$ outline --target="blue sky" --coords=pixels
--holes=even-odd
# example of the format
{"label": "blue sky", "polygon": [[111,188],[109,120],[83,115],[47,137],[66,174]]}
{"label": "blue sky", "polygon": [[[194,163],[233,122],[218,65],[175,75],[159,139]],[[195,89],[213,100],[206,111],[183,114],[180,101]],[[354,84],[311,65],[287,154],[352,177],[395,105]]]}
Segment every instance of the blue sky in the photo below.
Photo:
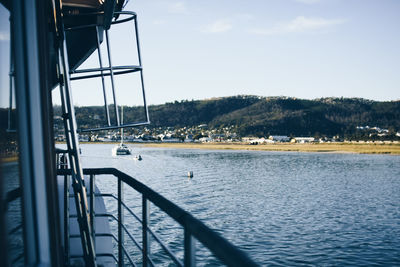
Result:
{"label": "blue sky", "polygon": [[[400,100],[400,0],[394,0],[204,0],[198,1],[168,0],[131,0],[125,9],[137,12],[138,16],[147,98],[149,104],[157,104],[178,100],[200,99],[241,94],[251,94],[265,96],[290,96],[309,99],[332,96],[359,97],[377,100]],[[118,26],[111,32],[114,64],[132,64],[136,59],[130,27]],[[73,83],[75,105],[102,105],[101,80],[91,80],[80,83]],[[137,83],[121,77],[115,82],[119,90],[118,104],[135,105],[140,103]],[[0,42],[4,45],[8,38],[4,33],[5,27],[0,26]],[[92,58],[84,66],[88,66],[97,61]],[[1,58],[3,68],[7,59]],[[8,85],[8,81],[3,79],[1,84]]]}
{"label": "blue sky", "polygon": [[7,107],[9,102],[9,86],[8,81],[9,81],[8,77],[9,69],[9,41],[10,37],[9,34],[8,15],[5,8],[0,4],[0,107]]}
{"label": "blue sky", "polygon": [[400,1],[394,0],[235,0],[170,1],[158,0],[132,1],[127,4],[127,9],[137,11],[139,20],[145,79],[148,98],[150,103],[163,103],[167,101],[186,99],[199,99],[240,94],[253,94],[265,96],[283,95],[304,98],[314,98],[331,96],[360,97],[378,100],[396,100],[400,98]]}

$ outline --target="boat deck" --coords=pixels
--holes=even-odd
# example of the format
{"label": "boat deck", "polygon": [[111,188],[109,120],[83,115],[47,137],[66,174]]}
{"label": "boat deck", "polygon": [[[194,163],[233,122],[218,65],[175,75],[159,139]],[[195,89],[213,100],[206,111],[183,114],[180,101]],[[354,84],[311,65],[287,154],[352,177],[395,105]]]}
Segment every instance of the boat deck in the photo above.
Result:
{"label": "boat deck", "polygon": [[[116,266],[114,257],[113,246],[109,221],[107,217],[95,217],[95,227],[96,237],[95,248],[98,265],[106,267],[111,266]],[[69,189],[70,194],[69,201],[69,246],[70,264],[73,266],[85,266],[78,223],[76,216],[76,209],[75,200],[73,197],[73,189],[71,185]],[[58,176],[58,187],[61,231],[64,231],[64,179],[62,176]],[[96,196],[95,199],[95,214],[105,214],[107,213],[104,201],[101,196]],[[97,187],[95,189],[95,194],[98,195],[101,193]],[[88,190],[88,202],[90,202],[90,193]],[[63,244],[65,235],[61,234]]]}

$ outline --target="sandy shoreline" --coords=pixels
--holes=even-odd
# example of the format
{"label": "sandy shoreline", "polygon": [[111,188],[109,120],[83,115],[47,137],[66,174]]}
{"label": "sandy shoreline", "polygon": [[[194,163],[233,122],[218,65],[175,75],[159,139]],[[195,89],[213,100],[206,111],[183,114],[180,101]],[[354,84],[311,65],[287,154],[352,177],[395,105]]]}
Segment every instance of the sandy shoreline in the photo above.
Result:
{"label": "sandy shoreline", "polygon": [[0,157],[0,163],[4,164],[3,163],[17,162],[19,158],[17,157],[19,156],[13,156],[9,157]]}
{"label": "sandy shoreline", "polygon": [[[125,142],[129,145],[136,145],[148,147],[161,147],[166,148],[189,149],[221,150],[233,150],[276,151],[299,152],[308,152],[331,153],[343,153],[366,154],[381,154],[400,155],[400,144],[396,143],[388,144],[380,144],[376,143],[372,144],[368,143],[307,143],[309,144],[287,143],[271,144],[253,145],[238,143],[135,143]],[[82,144],[117,144],[117,142],[79,142]],[[58,144],[63,144],[63,142],[55,142]]]}
{"label": "sandy shoreline", "polygon": [[157,147],[191,149],[223,150],[244,150],[267,151],[278,151],[301,152],[339,153],[373,154],[383,154],[400,155],[400,144],[360,144],[338,143],[307,144],[293,144],[289,143],[285,144],[272,144],[256,145],[240,144],[218,143],[147,143],[143,146],[150,147]]}

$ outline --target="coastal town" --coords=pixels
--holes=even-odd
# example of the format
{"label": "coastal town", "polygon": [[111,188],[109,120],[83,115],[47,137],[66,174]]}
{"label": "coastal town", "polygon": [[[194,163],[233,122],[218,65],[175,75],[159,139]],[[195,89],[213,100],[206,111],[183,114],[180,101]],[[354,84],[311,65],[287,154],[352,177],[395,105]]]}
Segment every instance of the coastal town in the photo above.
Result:
{"label": "coastal town", "polygon": [[[338,143],[342,142],[359,143],[400,143],[400,132],[392,132],[388,129],[384,129],[374,126],[356,126],[357,132],[364,133],[357,138],[350,138],[343,136],[294,136],[280,135],[256,136],[240,136],[235,126],[225,127],[217,129],[210,129],[205,123],[197,126],[177,128],[173,127],[165,127],[149,128],[145,127],[125,130],[123,139],[125,142],[140,143],[233,143],[241,143],[254,145],[284,143]],[[121,133],[117,130],[99,132],[83,133],[79,134],[79,141],[84,142],[119,142],[121,139]],[[55,140],[61,142],[65,141],[65,134],[60,132],[56,135]]]}

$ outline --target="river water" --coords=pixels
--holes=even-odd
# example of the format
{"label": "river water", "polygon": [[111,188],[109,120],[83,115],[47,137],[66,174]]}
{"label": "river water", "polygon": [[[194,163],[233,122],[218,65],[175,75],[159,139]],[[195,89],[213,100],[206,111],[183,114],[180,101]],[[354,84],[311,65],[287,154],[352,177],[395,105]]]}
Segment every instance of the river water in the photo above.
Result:
{"label": "river water", "polygon": [[[155,148],[132,146],[134,154],[142,154],[143,161],[135,161],[132,156],[111,157],[111,150],[114,145],[82,145],[83,167],[115,167],[139,180],[191,213],[246,252],[260,265],[345,265],[349,266],[382,265],[400,265],[400,156],[374,155],[244,151],[219,151]],[[182,231],[152,206],[151,224],[173,251],[180,251]],[[218,265],[203,248],[197,252],[199,265]],[[125,200],[140,214],[140,199],[127,189]],[[115,191],[115,183],[99,177],[96,181],[101,191]],[[156,262],[163,262],[162,250],[151,247]],[[115,210],[115,204],[107,199],[108,209]],[[193,171],[194,175],[192,179],[187,178],[187,171]],[[134,225],[133,220],[126,219],[126,223]],[[170,229],[167,233],[160,229]],[[182,252],[177,252],[178,256],[182,257]],[[129,251],[134,251],[133,244]]]}

